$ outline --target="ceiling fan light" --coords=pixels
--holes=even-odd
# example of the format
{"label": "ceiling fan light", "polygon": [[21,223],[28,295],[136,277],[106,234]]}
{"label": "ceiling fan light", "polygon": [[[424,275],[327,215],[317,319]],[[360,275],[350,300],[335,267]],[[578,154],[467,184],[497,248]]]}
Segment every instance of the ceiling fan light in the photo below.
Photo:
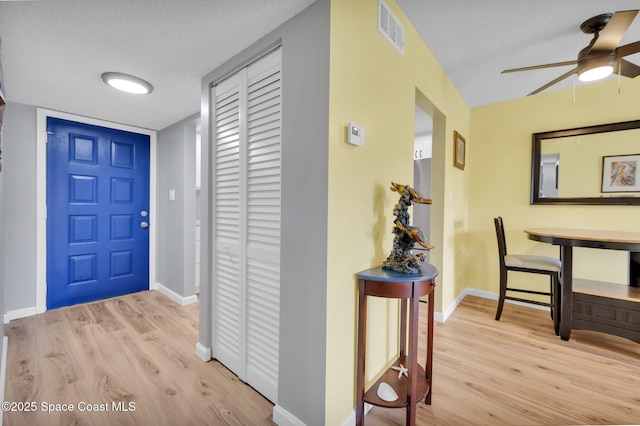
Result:
{"label": "ceiling fan light", "polygon": [[579,64],[577,70],[578,78],[584,82],[589,82],[599,80],[605,78],[613,73],[616,62],[615,54],[603,54],[596,52],[597,53],[588,54],[581,58],[579,56]]}
{"label": "ceiling fan light", "polygon": [[114,72],[107,72],[102,74],[102,79],[104,83],[114,88],[128,93],[137,94],[150,94],[153,90],[153,86],[146,81],[138,77],[122,73]]}
{"label": "ceiling fan light", "polygon": [[603,66],[595,67],[582,72],[578,76],[581,81],[587,82],[599,80],[604,78],[612,74],[614,69],[612,65],[605,65]]}

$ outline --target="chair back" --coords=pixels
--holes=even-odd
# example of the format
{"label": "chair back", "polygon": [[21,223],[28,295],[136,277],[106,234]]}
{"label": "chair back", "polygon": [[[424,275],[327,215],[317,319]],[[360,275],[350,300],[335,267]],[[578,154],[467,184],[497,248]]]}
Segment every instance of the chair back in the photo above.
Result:
{"label": "chair back", "polygon": [[505,262],[504,258],[507,253],[506,242],[504,230],[503,221],[501,217],[496,217],[498,218],[494,218],[494,224],[495,226],[498,245],[499,254],[499,258],[501,267],[504,267],[504,262]]}

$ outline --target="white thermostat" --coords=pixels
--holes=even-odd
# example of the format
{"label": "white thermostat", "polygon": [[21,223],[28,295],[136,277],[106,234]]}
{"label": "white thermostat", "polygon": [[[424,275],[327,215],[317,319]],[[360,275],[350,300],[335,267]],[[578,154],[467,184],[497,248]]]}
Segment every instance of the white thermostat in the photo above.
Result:
{"label": "white thermostat", "polygon": [[349,123],[348,128],[348,143],[360,146],[364,146],[364,129],[363,127],[353,123]]}

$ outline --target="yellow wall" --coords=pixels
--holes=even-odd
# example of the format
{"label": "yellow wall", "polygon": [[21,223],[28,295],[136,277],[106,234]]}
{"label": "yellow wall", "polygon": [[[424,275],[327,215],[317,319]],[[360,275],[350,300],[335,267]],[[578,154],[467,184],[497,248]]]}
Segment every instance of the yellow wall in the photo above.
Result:
{"label": "yellow wall", "polygon": [[[398,197],[388,189],[391,181],[410,184],[413,180],[414,109],[417,93],[421,102],[434,105],[434,176],[438,177],[432,185],[433,216],[439,216],[431,222],[430,240],[437,248],[431,252],[431,261],[441,272],[436,290],[437,310],[450,306],[459,291],[456,283],[464,250],[460,251],[467,227],[466,206],[468,173],[453,168],[453,130],[468,136],[469,109],[408,20],[393,1],[386,2],[405,27],[405,53],[402,57],[377,30],[377,0],[333,0],[331,4],[331,36],[330,79],[327,303],[326,425],[340,424],[355,406],[356,321],[357,309],[357,272],[380,265],[392,249],[392,209]],[[367,369],[370,381],[397,353],[397,303],[370,298]],[[365,127],[365,147],[359,147],[347,144],[345,127],[351,121]]]}
{"label": "yellow wall", "polygon": [[[472,109],[471,114],[471,140],[474,148],[470,162],[468,248],[466,279],[468,286],[497,292],[499,279],[496,238],[492,218],[499,215],[505,220],[506,236],[509,251],[513,252],[559,256],[558,248],[547,244],[534,242],[527,239],[522,229],[530,227],[560,227],[614,230],[640,231],[639,206],[595,206],[529,205],[530,183],[531,133],[541,132],[640,119],[640,79],[622,79],[620,95],[615,79],[576,88],[575,104],[571,89],[547,93]],[[592,249],[576,249],[574,256],[575,276],[623,283],[627,282],[627,252]],[[532,274],[515,274],[510,277],[524,284],[545,283],[545,277],[531,277]],[[636,141],[636,147],[640,149],[640,141]]]}
{"label": "yellow wall", "polygon": [[[340,424],[355,406],[357,284],[354,273],[380,265],[391,249],[392,209],[398,197],[389,191],[389,182],[411,183],[413,178],[413,142],[414,106],[417,102],[434,116],[433,150],[432,219],[429,236],[436,249],[431,252],[431,261],[440,271],[436,293],[436,311],[444,312],[452,306],[456,297],[467,287],[498,292],[498,264],[493,217],[500,215],[505,219],[509,251],[557,256],[557,248],[527,240],[522,230],[528,227],[584,227],[640,231],[637,206],[529,206],[531,143],[531,133],[630,120],[640,118],[640,79],[622,81],[620,95],[615,80],[576,88],[575,103],[571,90],[547,93],[469,110],[442,69],[402,12],[392,0],[387,3],[405,27],[405,53],[403,57],[377,32],[377,0],[331,0],[328,241],[327,292],[326,425]],[[397,348],[397,303],[370,299],[368,328],[367,379],[372,381],[395,355]],[[576,276],[626,282],[626,253],[616,251],[576,249]],[[464,172],[453,167],[453,130],[459,131],[467,140],[467,165]],[[351,146],[346,141],[346,126],[350,121],[365,127],[365,147]],[[532,285],[545,277],[517,277],[524,284]]]}

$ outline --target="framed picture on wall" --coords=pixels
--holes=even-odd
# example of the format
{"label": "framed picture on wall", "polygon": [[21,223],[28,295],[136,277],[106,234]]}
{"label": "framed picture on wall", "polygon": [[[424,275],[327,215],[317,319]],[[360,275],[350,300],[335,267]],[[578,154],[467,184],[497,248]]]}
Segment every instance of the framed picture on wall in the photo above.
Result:
{"label": "framed picture on wall", "polygon": [[638,176],[640,164],[640,154],[632,155],[608,156],[603,156],[602,179],[602,192],[640,192],[640,181]]}
{"label": "framed picture on wall", "polygon": [[465,163],[466,143],[465,138],[456,131],[454,131],[454,166],[464,171]]}

